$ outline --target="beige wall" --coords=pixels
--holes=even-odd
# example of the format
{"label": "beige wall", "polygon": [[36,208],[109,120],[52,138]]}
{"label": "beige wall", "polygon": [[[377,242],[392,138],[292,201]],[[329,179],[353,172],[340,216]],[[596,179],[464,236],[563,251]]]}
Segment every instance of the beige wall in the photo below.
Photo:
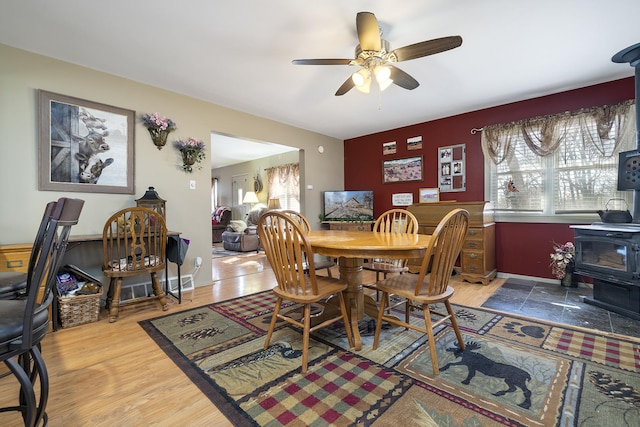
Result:
{"label": "beige wall", "polygon": [[[137,120],[135,131],[135,195],[123,195],[96,193],[67,193],[38,190],[37,90],[40,89],[136,111],[136,115],[158,111],[174,120],[179,128],[170,135],[170,140],[192,136],[209,143],[211,131],[257,140],[267,141],[304,149],[305,182],[314,185],[314,190],[305,190],[305,212],[315,218],[321,209],[319,192],[343,188],[343,146],[342,141],[229,109],[125,79],[23,51],[0,44],[0,165],[1,183],[0,244],[19,243],[32,241],[46,202],[62,196],[78,197],[86,201],[80,222],[73,230],[73,234],[90,234],[101,233],[104,222],[110,214],[122,208],[135,205],[135,199],[143,195],[147,187],[153,186],[167,202],[167,221],[170,229],[180,231],[191,241],[182,274],[191,272],[194,258],[200,256],[205,261],[196,278],[196,285],[210,283],[211,238],[210,225],[210,186],[211,172],[207,165],[191,174],[181,171],[177,151],[168,145],[157,151],[144,127]],[[189,190],[189,180],[196,180],[196,190]],[[324,155],[317,152],[319,144],[325,147]]]}

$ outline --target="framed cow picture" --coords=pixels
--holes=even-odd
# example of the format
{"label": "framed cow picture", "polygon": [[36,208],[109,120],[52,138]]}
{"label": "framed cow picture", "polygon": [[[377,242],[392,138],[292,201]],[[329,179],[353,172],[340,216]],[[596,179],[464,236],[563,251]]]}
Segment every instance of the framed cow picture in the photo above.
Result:
{"label": "framed cow picture", "polygon": [[95,192],[129,194],[134,194],[134,147],[135,115],[134,111],[49,92],[39,89],[39,190],[79,192]]}

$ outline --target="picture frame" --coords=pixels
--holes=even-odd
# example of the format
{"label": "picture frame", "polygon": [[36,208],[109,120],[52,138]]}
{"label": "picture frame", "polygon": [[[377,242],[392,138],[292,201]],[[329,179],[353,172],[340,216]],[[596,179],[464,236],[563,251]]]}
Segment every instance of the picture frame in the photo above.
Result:
{"label": "picture frame", "polygon": [[439,202],[439,188],[419,188],[419,203],[428,203]]}
{"label": "picture frame", "polygon": [[134,194],[134,168],[135,112],[130,110],[42,90],[38,90],[39,114],[39,146],[38,150],[39,168],[39,190],[52,191],[130,194]]}
{"label": "picture frame", "polygon": [[439,147],[438,166],[438,182],[439,192],[458,192],[466,190],[466,149],[465,144],[459,144],[457,145]]}
{"label": "picture frame", "polygon": [[382,144],[383,150],[382,149],[383,155],[388,155],[397,153],[396,152],[396,145],[397,147],[396,141],[390,141],[392,142],[387,142]]}
{"label": "picture frame", "polygon": [[383,184],[412,181],[423,181],[423,156],[415,156],[409,158],[390,160],[383,160],[382,165]]}

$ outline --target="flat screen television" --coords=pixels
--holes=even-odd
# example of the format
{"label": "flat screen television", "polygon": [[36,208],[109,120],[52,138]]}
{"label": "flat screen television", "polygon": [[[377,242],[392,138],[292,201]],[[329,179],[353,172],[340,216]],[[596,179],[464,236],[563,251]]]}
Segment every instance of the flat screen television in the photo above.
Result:
{"label": "flat screen television", "polygon": [[330,191],[324,192],[323,198],[324,204],[324,217],[325,221],[370,221],[374,220],[373,200],[373,190],[362,190],[360,191]]}

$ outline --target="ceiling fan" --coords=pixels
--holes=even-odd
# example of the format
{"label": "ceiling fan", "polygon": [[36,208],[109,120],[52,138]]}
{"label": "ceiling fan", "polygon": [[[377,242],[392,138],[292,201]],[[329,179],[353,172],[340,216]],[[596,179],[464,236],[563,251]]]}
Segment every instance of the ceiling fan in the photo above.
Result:
{"label": "ceiling fan", "polygon": [[356,72],[340,86],[335,95],[342,96],[354,87],[368,94],[370,87],[373,76],[382,91],[392,83],[409,90],[416,89],[420,85],[413,77],[391,64],[431,55],[459,47],[462,43],[462,36],[451,36],[420,42],[392,50],[388,41],[381,38],[381,32],[375,15],[370,12],[358,12],[356,18],[356,25],[359,43],[355,49],[356,59],[296,59],[291,62],[296,65],[358,65],[363,68]]}

